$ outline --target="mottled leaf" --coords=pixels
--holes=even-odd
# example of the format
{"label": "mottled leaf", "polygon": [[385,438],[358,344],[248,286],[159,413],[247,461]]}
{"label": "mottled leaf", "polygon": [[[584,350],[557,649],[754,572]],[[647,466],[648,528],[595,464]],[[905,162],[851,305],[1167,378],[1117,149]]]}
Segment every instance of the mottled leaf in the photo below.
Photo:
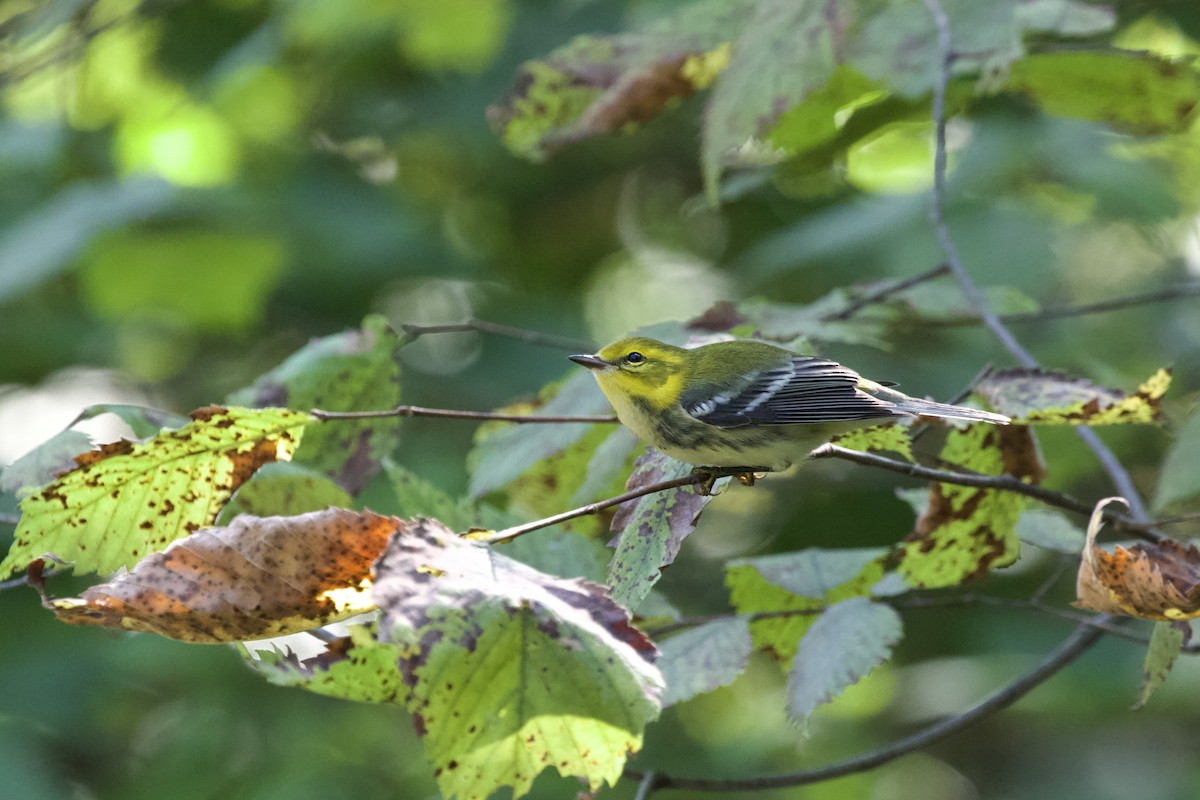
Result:
{"label": "mottled leaf", "polygon": [[[925,512],[917,521],[915,529],[899,547],[900,562],[897,569],[913,587],[938,588],[958,585],[964,581],[981,577],[990,569],[1009,565],[1019,556],[1019,540],[1014,529],[1026,503],[1026,498],[1011,492],[941,483],[933,483]],[[1033,483],[1039,482],[1046,473],[1030,429],[1022,426],[972,425],[964,430],[952,429],[940,456],[944,462],[987,475],[1008,474]]]}
{"label": "mottled leaf", "polygon": [[787,664],[794,658],[799,642],[821,611],[831,604],[853,597],[867,596],[884,575],[883,563],[889,551],[881,548],[834,550],[807,549],[803,551],[731,561],[727,569],[726,582],[730,589],[732,603],[739,613],[780,612],[776,615],[755,620],[750,626],[755,646],[768,651]]}
{"label": "mottled leaf", "polygon": [[1154,505],[1157,510],[1162,510],[1174,503],[1193,498],[1200,494],[1200,409],[1187,420],[1179,431],[1166,457],[1159,475],[1155,495]]}
{"label": "mottled leaf", "polygon": [[663,705],[667,707],[731,683],[745,670],[753,645],[748,620],[743,616],[706,623],[671,637],[660,643],[659,665],[666,683]]}
{"label": "mottled leaf", "polygon": [[[313,340],[250,386],[230,394],[230,402],[255,407],[285,407],[331,411],[365,411],[395,408],[400,402],[399,339],[381,315],[368,316],[361,328]],[[333,420],[309,431],[294,460],[328,475],[354,495],[379,469],[382,458],[394,450],[399,438],[399,418],[374,418],[361,420]]]}
{"label": "mottled leaf", "polygon": [[77,572],[107,572],[136,563],[147,554],[212,522],[226,501],[261,465],[290,458],[306,426],[314,422],[308,414],[280,409],[257,410],[211,406],[192,412],[190,422],[180,430],[166,431],[143,443],[115,442],[76,457],[77,467],[25,497],[21,503],[22,516],[12,547],[0,568],[0,577],[6,576],[48,553],[73,564]]}
{"label": "mottled leaf", "polygon": [[512,787],[514,799],[525,795],[540,771],[552,765],[560,774],[578,776],[593,790],[619,779],[627,754],[640,748],[643,727],[658,714],[662,690],[653,644],[629,624],[628,613],[609,598],[603,588],[583,580],[553,578],[452,533],[436,522],[418,519],[394,539],[377,566],[375,596],[381,610],[380,638],[402,647],[401,667],[410,691],[408,702],[444,795],[466,800],[481,800],[503,786]]}
{"label": "mottled leaf", "polygon": [[1170,371],[1161,368],[1132,394],[1097,386],[1084,379],[1075,378],[1062,373],[1025,369],[1012,369],[992,373],[974,389],[996,411],[1007,414],[1019,423],[1096,425],[1152,423],[1159,421],[1161,400],[1170,385]]}
{"label": "mottled leaf", "polygon": [[[684,540],[695,528],[698,518],[713,497],[698,494],[689,486],[653,493],[622,505],[613,517],[612,529],[619,532],[615,540],[616,551],[610,563],[607,582],[612,588],[612,595],[615,600],[633,611],[659,580],[662,569],[673,562]],[[692,470],[691,466],[670,458],[651,448],[637,461],[634,472],[628,478],[627,489],[632,490],[688,475]],[[717,485],[724,485],[730,479],[722,478]]]}
{"label": "mottled leaf", "polygon": [[302,660],[290,651],[281,651],[276,648],[251,652],[242,646],[245,662],[272,684],[303,689],[317,694],[360,702],[375,703],[402,703],[407,693],[399,666],[399,651],[396,645],[380,643],[375,637],[374,626],[352,625],[348,635],[326,643],[323,652]]}
{"label": "mottled leaf", "polygon": [[897,453],[909,461],[913,461],[912,450],[912,442],[907,427],[892,424],[865,428],[837,436],[832,442],[842,447],[865,452],[872,451],[887,451]]}
{"label": "mottled leaf", "polygon": [[1160,621],[1155,624],[1143,663],[1143,682],[1138,700],[1133,705],[1131,710],[1138,710],[1145,706],[1151,696],[1165,681],[1174,663],[1191,637],[1192,628],[1186,621],[1176,621],[1170,622]]}
{"label": "mottled leaf", "polygon": [[322,474],[310,468],[287,462],[277,462],[263,467],[248,481],[239,488],[217,517],[217,524],[226,524],[239,514],[247,514],[260,517],[275,516],[291,516],[333,507],[351,507],[354,500],[343,488]]}
{"label": "mottled leaf", "polygon": [[1126,132],[1143,136],[1156,135],[1187,130],[1194,118],[1194,112],[1200,99],[1200,78],[1193,65],[1168,60],[1149,52],[1135,52],[1111,49],[1102,51],[1073,51],[1035,54],[1013,63],[1004,87],[1006,91],[1026,94],[1048,113],[1104,122]]}
{"label": "mottled leaf", "polygon": [[802,637],[788,675],[788,715],[803,726],[816,707],[831,700],[889,658],[893,647],[902,637],[902,624],[899,614],[888,605],[871,601],[864,597],[855,597],[833,604],[814,620]]}
{"label": "mottled leaf", "polygon": [[1127,549],[1117,545],[1111,555],[1094,543],[1103,522],[1102,509],[1111,502],[1126,503],[1122,498],[1107,498],[1098,502],[1089,523],[1086,542],[1077,577],[1077,606],[1104,613],[1167,621],[1200,618],[1200,547],[1167,539],[1152,543],[1138,543]]}
{"label": "mottled leaf", "polygon": [[703,0],[685,5],[677,13],[644,29],[616,36],[580,36],[543,59],[523,63],[510,96],[488,109],[488,120],[511,152],[538,161],[562,145],[595,135],[624,132],[655,117],[671,103],[709,85],[729,61],[728,42],[741,27],[752,0]]}
{"label": "mottled leaf", "polygon": [[52,599],[49,604],[62,622],[143,631],[194,643],[218,643],[266,638],[310,629],[372,609],[369,570],[400,523],[395,518],[335,509],[288,517],[238,517],[228,526],[200,530],[141,560],[128,572],[84,591],[79,598]]}

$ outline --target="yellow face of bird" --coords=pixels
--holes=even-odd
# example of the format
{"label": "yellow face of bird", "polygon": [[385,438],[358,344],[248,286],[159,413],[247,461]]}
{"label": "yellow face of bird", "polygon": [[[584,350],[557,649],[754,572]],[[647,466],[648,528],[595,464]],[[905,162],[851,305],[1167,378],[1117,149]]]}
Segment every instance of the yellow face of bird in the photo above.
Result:
{"label": "yellow face of bird", "polygon": [[685,379],[685,350],[645,337],[633,337],[620,340],[604,347],[595,356],[604,363],[595,365],[583,364],[592,368],[603,391],[611,398],[614,392],[642,400],[657,408],[664,408],[675,402],[682,393]]}

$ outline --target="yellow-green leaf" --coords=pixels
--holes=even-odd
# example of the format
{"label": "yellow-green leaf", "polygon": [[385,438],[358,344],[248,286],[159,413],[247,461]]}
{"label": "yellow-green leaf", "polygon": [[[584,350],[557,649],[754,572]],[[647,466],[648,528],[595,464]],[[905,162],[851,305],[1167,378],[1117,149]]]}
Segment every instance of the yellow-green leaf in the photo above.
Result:
{"label": "yellow-green leaf", "polygon": [[191,413],[191,421],[181,429],[165,431],[144,443],[117,442],[76,457],[78,466],[28,495],[20,504],[22,514],[12,547],[0,567],[0,578],[22,569],[46,553],[73,564],[77,572],[109,572],[135,563],[173,541],[211,524],[232,493],[265,463],[290,459],[306,426],[314,421],[308,414],[284,409],[256,410],[210,406]]}

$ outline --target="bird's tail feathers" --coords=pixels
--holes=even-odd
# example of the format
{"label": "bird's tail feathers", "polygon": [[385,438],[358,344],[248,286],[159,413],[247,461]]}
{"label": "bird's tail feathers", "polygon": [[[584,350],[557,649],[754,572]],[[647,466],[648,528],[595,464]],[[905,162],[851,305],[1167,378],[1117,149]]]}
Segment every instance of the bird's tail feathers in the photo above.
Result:
{"label": "bird's tail feathers", "polygon": [[905,396],[902,400],[894,400],[897,410],[921,416],[925,416],[1006,425],[1011,422],[1011,418],[1007,416],[975,409]]}

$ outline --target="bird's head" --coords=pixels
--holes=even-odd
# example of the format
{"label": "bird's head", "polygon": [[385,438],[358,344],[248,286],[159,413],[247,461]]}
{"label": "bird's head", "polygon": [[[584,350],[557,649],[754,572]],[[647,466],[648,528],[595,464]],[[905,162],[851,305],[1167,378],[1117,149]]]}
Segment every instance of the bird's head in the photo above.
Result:
{"label": "bird's head", "polygon": [[688,351],[647,337],[630,337],[607,345],[594,355],[571,355],[571,360],[593,371],[598,382],[606,394],[617,393],[663,408],[675,402],[683,392]]}

